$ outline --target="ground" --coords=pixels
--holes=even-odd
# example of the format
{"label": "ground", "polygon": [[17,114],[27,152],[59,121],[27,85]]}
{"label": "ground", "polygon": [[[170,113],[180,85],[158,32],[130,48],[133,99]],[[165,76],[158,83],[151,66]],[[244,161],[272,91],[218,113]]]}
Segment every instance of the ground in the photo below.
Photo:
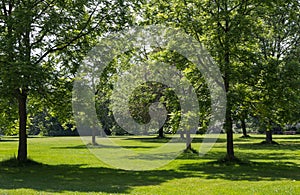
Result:
{"label": "ground", "polygon": [[[147,171],[128,171],[113,168],[103,163],[93,155],[89,151],[78,137],[34,137],[28,139],[29,158],[42,164],[31,165],[22,167],[15,167],[4,165],[0,165],[0,194],[54,194],[58,193],[73,194],[180,194],[280,194],[300,194],[300,135],[274,135],[274,139],[280,145],[266,145],[260,144],[264,137],[263,135],[253,135],[249,138],[240,138],[241,135],[235,134],[235,155],[242,159],[242,164],[222,164],[216,161],[225,155],[226,147],[225,135],[222,135],[209,153],[203,157],[190,153],[181,155],[170,163],[158,169]],[[135,150],[158,146],[168,140],[151,138],[133,137],[112,137],[116,142],[125,144]],[[17,137],[3,137],[0,142],[0,161],[13,157],[17,152]],[[193,148],[199,149],[202,137],[200,136],[193,140]]]}

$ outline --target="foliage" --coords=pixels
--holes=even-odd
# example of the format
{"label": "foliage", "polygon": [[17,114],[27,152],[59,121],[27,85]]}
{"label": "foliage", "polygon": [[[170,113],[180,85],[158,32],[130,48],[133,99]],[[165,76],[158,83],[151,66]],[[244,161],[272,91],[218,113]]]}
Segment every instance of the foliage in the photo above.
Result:
{"label": "foliage", "polygon": [[[224,129],[227,134],[227,157],[234,160],[233,139],[233,123],[249,121],[259,127],[258,131],[267,131],[267,139],[272,139],[270,132],[273,127],[295,125],[299,122],[300,72],[299,50],[300,36],[300,0],[289,0],[265,1],[251,0],[247,1],[173,0],[167,2],[161,0],[139,1],[108,0],[99,2],[94,0],[72,1],[63,0],[53,1],[27,0],[23,1],[3,0],[0,5],[0,133],[14,135],[19,132],[20,141],[18,157],[23,161],[27,157],[26,132],[34,133],[41,132],[45,135],[53,135],[53,129],[60,130],[74,123],[71,107],[71,93],[74,76],[82,60],[90,49],[97,44],[96,36],[123,29],[133,24],[143,25],[152,24],[166,24],[173,27],[180,28],[206,46],[221,70],[226,92],[227,108]],[[111,101],[114,84],[135,65],[139,65],[149,59],[152,63],[161,62],[177,68],[193,86],[198,97],[200,116],[198,132],[204,133],[210,118],[210,94],[204,79],[192,63],[174,51],[169,51],[165,48],[151,48],[151,51],[131,51],[116,57],[104,71],[97,86],[96,100],[97,114],[106,134],[128,134],[113,116]],[[165,132],[177,133],[181,115],[178,100],[171,88],[152,82],[147,82],[135,89],[129,101],[131,114],[138,123],[145,124],[150,120],[151,105],[156,102],[162,103],[167,112],[167,120],[163,128]],[[189,130],[188,126],[179,131]],[[142,130],[136,128],[135,133]],[[150,131],[143,134],[154,133]]]}
{"label": "foliage", "polygon": [[237,100],[235,94],[242,93],[236,90],[238,84],[242,84],[242,77],[248,72],[244,71],[240,76],[239,67],[245,67],[251,65],[251,53],[255,47],[255,43],[251,37],[252,28],[255,28],[256,19],[252,8],[259,7],[260,3],[255,1],[204,1],[179,1],[163,2],[159,0],[154,0],[145,6],[145,13],[146,23],[167,23],[173,26],[183,28],[185,32],[192,36],[200,42],[205,45],[216,62],[219,66],[224,82],[226,92],[227,106],[224,128],[228,136],[228,156],[233,159],[234,157],[232,138],[232,125],[234,116],[233,112],[242,107],[245,101],[241,98]]}
{"label": "foliage", "polygon": [[186,33],[193,36],[207,47],[216,62],[219,66],[222,73],[227,93],[227,114],[224,128],[229,136],[228,140],[230,152],[233,156],[233,147],[231,138],[233,122],[244,121],[248,118],[253,116],[257,118],[264,129],[270,130],[273,125],[295,123],[299,118],[299,88],[294,84],[299,83],[299,58],[293,58],[299,47],[299,1],[295,0],[283,1],[267,1],[263,2],[254,0],[248,1],[172,1],[166,2],[159,0],[154,0],[146,3],[143,7],[144,20],[141,21],[141,24],[161,23],[184,29]]}
{"label": "foliage", "polygon": [[78,133],[76,129],[75,130],[72,124],[66,124],[65,128],[62,125],[58,120],[56,117],[50,115],[48,112],[44,111],[45,112],[36,113],[36,114],[31,120],[30,127],[29,125],[28,131],[28,135],[32,135],[51,136],[64,136],[68,135],[73,136],[78,135]]}
{"label": "foliage", "polygon": [[0,94],[9,98],[16,98],[17,103],[11,106],[18,105],[19,115],[19,133],[20,139],[18,157],[19,161],[26,161],[27,155],[26,137],[27,115],[27,100],[33,98],[37,101],[55,101],[50,108],[58,108],[58,116],[67,119],[71,114],[71,110],[70,103],[64,104],[70,101],[70,87],[77,68],[85,54],[95,43],[95,36],[110,31],[122,28],[129,16],[127,15],[132,3],[127,3],[123,1],[69,1],[64,0],[54,1],[46,1],[34,0],[18,1],[10,0],[8,1],[1,1],[0,28]]}
{"label": "foliage", "polygon": [[[209,120],[209,108],[210,98],[207,87],[203,80],[204,80],[199,70],[185,58],[177,53],[169,51],[164,48],[156,49],[158,48],[148,48],[149,52],[133,50],[115,58],[105,69],[100,78],[100,82],[97,86],[97,90],[96,101],[98,118],[101,122],[105,130],[110,130],[114,134],[126,134],[126,131],[119,127],[113,116],[111,101],[112,102],[124,97],[112,97],[113,91],[115,89],[117,81],[125,75],[130,79],[137,79],[134,74],[128,74],[128,72],[136,68],[141,68],[145,62],[157,64],[164,63],[168,66],[173,66],[179,69],[186,78],[181,78],[189,81],[190,82],[199,98],[199,109],[201,110],[199,120],[199,132],[204,133],[207,128],[207,124]],[[147,81],[136,87],[133,91],[128,101],[130,113],[136,122],[140,124],[147,124],[151,120],[150,111],[153,103],[161,103],[166,110],[166,120],[162,128],[165,133],[176,133],[179,129],[180,117],[181,117],[179,101],[174,91],[171,87],[159,82],[151,81]],[[131,126],[130,133],[139,134],[147,134],[156,133],[157,129],[144,130],[138,129],[138,133]],[[158,70],[154,68],[143,72],[138,72],[144,79]],[[166,77],[161,79],[171,79],[173,77],[163,72]],[[123,90],[133,90],[131,89],[125,89],[131,86],[124,86]],[[124,114],[126,114],[127,110],[123,110]],[[189,128],[181,130],[185,131]],[[156,67],[159,69],[160,65]]]}
{"label": "foliage", "polygon": [[300,64],[299,57],[295,58],[295,54],[299,51],[298,46],[300,42],[299,24],[300,18],[298,13],[300,8],[300,4],[299,1],[289,0],[291,1],[278,1],[267,4],[260,10],[259,17],[261,29],[256,31],[254,35],[258,40],[259,49],[257,53],[257,60],[253,69],[256,80],[252,85],[253,91],[253,102],[252,106],[253,114],[259,118],[262,130],[270,131],[274,127],[279,126],[283,127],[288,124],[296,124],[299,120],[299,96],[300,98],[298,83],[299,85]]}

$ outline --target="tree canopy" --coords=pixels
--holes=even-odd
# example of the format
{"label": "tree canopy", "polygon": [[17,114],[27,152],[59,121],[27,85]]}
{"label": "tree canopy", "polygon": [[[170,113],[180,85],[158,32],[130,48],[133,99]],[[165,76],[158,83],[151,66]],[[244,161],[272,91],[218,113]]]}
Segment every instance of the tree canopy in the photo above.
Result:
{"label": "tree canopy", "polygon": [[[122,1],[68,1],[64,0],[54,1],[26,0],[22,1],[8,0],[3,0],[1,3],[0,26],[0,61],[0,93],[7,98],[15,98],[17,102],[19,113],[19,141],[18,160],[23,161],[27,161],[26,125],[27,127],[27,107],[28,99],[34,98],[39,101],[41,100],[51,100],[55,101],[55,106],[60,105],[58,102],[68,97],[68,90],[72,85],[67,84],[72,82],[72,78],[75,73],[78,66],[84,55],[94,43],[94,36],[110,31],[122,28],[126,23],[129,6]],[[70,107],[65,106],[60,112],[66,110],[71,113]]]}
{"label": "tree canopy", "polygon": [[[31,117],[37,121],[36,112],[42,117],[46,114],[67,124],[72,123],[71,91],[73,86],[73,80],[79,66],[90,49],[97,44],[97,36],[105,35],[134,25],[145,26],[151,24],[161,24],[181,29],[206,47],[221,71],[226,93],[227,105],[223,130],[227,133],[227,160],[235,160],[233,140],[233,126],[240,121],[244,130],[246,129],[246,119],[255,118],[266,133],[266,141],[272,144],[272,127],[299,123],[300,81],[300,46],[300,0],[289,0],[265,1],[251,0],[247,1],[227,0],[172,0],[167,2],[162,0],[136,1],[112,0],[99,1],[89,0],[78,1],[58,0],[1,0],[0,6],[0,131],[9,134],[15,134],[14,128],[18,128],[19,138],[18,160],[27,161],[27,132]],[[168,113],[168,119],[163,129],[174,133],[180,119],[179,106],[173,92],[166,86],[148,82],[137,88],[129,101],[132,116],[140,123],[146,123],[149,119],[150,105],[154,102],[162,102]],[[196,92],[199,104],[199,130],[204,132],[210,119],[210,94],[203,75],[185,58],[171,51],[158,50],[145,54],[138,53],[140,58],[146,58],[154,63],[160,61],[174,66],[190,81]],[[117,78],[120,70],[124,70],[130,66],[132,54],[129,52],[112,60],[97,84],[96,103],[98,107],[97,114],[106,133],[110,134],[113,128],[115,132],[124,132],[115,119],[110,106],[113,87],[113,83]]]}

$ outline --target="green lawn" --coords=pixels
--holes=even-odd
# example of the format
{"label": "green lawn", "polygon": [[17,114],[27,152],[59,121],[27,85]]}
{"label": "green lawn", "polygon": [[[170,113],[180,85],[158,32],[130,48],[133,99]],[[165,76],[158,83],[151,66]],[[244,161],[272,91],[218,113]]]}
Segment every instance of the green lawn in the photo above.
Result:
{"label": "green lawn", "polygon": [[[246,161],[242,164],[230,165],[221,164],[215,161],[225,155],[226,142],[225,135],[221,135],[218,141],[207,155],[200,157],[194,154],[183,154],[167,165],[158,169],[147,171],[129,171],[112,168],[102,162],[89,151],[78,137],[36,137],[28,139],[29,157],[42,164],[19,167],[6,166],[2,164],[0,168],[0,194],[54,194],[58,193],[75,194],[173,194],[267,194],[300,194],[300,135],[275,135],[274,139],[279,145],[260,145],[264,135],[253,135],[248,139],[241,139],[239,135],[235,135],[235,151],[237,156]],[[157,147],[167,140],[157,140],[152,138],[130,137],[113,137],[114,141],[133,150],[138,150]],[[17,137],[2,137],[0,143],[0,161],[13,157],[17,152]],[[193,141],[193,148],[198,149],[201,143],[200,135]]]}

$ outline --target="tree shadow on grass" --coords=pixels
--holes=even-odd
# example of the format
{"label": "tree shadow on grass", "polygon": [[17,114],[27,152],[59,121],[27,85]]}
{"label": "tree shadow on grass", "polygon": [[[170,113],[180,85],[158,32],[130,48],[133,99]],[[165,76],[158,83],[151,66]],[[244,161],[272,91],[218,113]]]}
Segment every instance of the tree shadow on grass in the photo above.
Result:
{"label": "tree shadow on grass", "polygon": [[[245,159],[258,160],[281,161],[285,161],[296,160],[300,161],[300,156],[296,156],[292,154],[288,154],[280,152],[273,152],[271,153],[242,153],[236,154],[240,157]],[[300,172],[299,173],[300,175]]]}
{"label": "tree shadow on grass", "polygon": [[81,145],[73,146],[57,147],[51,147],[51,149],[93,149],[110,148],[121,148],[119,147],[130,149],[147,148],[157,148],[154,146],[116,146],[110,145],[98,144],[94,146],[92,145]]}
{"label": "tree shadow on grass", "polygon": [[11,189],[31,189],[44,192],[63,192],[67,191],[74,192],[88,192],[121,193],[130,193],[134,187],[160,185],[161,183],[175,179],[180,179],[194,177],[205,179],[222,179],[235,181],[240,180],[254,181],[265,180],[270,181],[287,179],[292,180],[300,180],[300,169],[299,165],[291,163],[250,163],[231,165],[227,165],[221,164],[215,161],[211,161],[206,163],[196,163],[182,164],[175,170],[161,170],[139,171],[128,171],[124,170],[100,167],[86,167],[82,164],[72,165],[48,165],[35,163],[21,167],[14,167],[3,164],[0,165],[0,189],[8,190]]}
{"label": "tree shadow on grass", "polygon": [[[205,138],[205,141],[207,143],[225,143],[226,141],[226,139],[224,138],[218,138],[217,140],[213,138]],[[193,138],[192,141],[192,143],[202,143],[204,139],[204,138],[200,138],[196,137],[198,138]]]}
{"label": "tree shadow on grass", "polygon": [[12,139],[0,139],[0,143],[3,142],[18,142],[17,138],[16,140]]}
{"label": "tree shadow on grass", "polygon": [[150,143],[148,142],[153,143],[165,143],[169,142],[172,138],[169,137],[159,138],[151,136],[146,136],[144,137],[128,137],[123,139],[126,140],[131,140],[143,142]]}
{"label": "tree shadow on grass", "polygon": [[[150,136],[148,137],[144,136],[146,137],[135,137],[125,138],[125,140],[131,140],[149,143],[166,143],[168,142],[173,138],[169,137],[162,138],[150,137]],[[226,139],[222,138],[218,138],[217,140],[210,138],[206,138],[206,143],[225,143],[226,141]],[[197,137],[192,139],[192,143],[202,143],[204,139],[205,138],[201,138]],[[185,142],[185,139],[182,139],[178,138],[177,140],[180,142]],[[176,143],[176,138],[175,141]]]}
{"label": "tree shadow on grass", "polygon": [[108,168],[99,167],[96,168],[92,167],[84,168],[82,164],[72,165],[51,165],[37,164],[24,167],[20,167],[0,166],[0,189],[20,189],[22,188],[48,192],[62,192],[66,191],[79,192],[94,192],[117,193],[130,193],[133,187],[142,186],[158,185],[163,182],[177,178],[182,178],[186,177],[185,174],[170,170],[137,171],[130,171]]}
{"label": "tree shadow on grass", "polygon": [[[235,155],[237,158],[251,160],[258,160],[277,161],[291,161],[296,160],[300,161],[300,155],[296,155],[292,153],[284,153],[284,151],[277,152],[279,151],[274,150],[274,152],[271,151],[267,153],[262,150],[256,152],[236,151]],[[187,160],[191,159],[195,160],[199,159],[200,160],[212,160],[218,159],[225,156],[226,155],[226,151],[224,149],[224,152],[221,152],[211,151],[203,156],[199,156],[198,154],[187,154],[183,153],[176,158],[178,160]]]}
{"label": "tree shadow on grass", "polygon": [[[293,140],[297,139],[300,140],[300,135],[279,135],[273,134],[273,138],[274,140],[281,139],[288,139]],[[247,140],[247,139],[251,140],[255,139],[260,140],[265,140],[265,136],[264,134],[260,134],[260,136],[258,136],[255,134],[250,134],[250,137],[246,138],[240,138],[240,137],[237,139],[242,140]]]}
{"label": "tree shadow on grass", "polygon": [[253,143],[236,143],[235,146],[241,149],[252,150],[275,150],[273,151],[280,150],[287,150],[296,151],[300,151],[300,142],[298,143],[287,143],[271,144]]}
{"label": "tree shadow on grass", "polygon": [[181,165],[178,169],[185,171],[190,171],[194,173],[197,172],[200,177],[204,177],[206,179],[223,179],[235,181],[245,180],[248,181],[260,181],[264,180],[271,181],[288,179],[291,180],[300,180],[300,165],[288,162],[283,163],[255,162],[250,162],[242,164],[236,164],[228,165],[220,163],[216,161],[205,163],[196,163]]}
{"label": "tree shadow on grass", "polygon": [[299,140],[300,142],[300,135],[281,135],[279,136],[273,135],[273,139],[275,140],[279,139],[278,140],[282,139],[285,140],[283,139],[295,140]]}

